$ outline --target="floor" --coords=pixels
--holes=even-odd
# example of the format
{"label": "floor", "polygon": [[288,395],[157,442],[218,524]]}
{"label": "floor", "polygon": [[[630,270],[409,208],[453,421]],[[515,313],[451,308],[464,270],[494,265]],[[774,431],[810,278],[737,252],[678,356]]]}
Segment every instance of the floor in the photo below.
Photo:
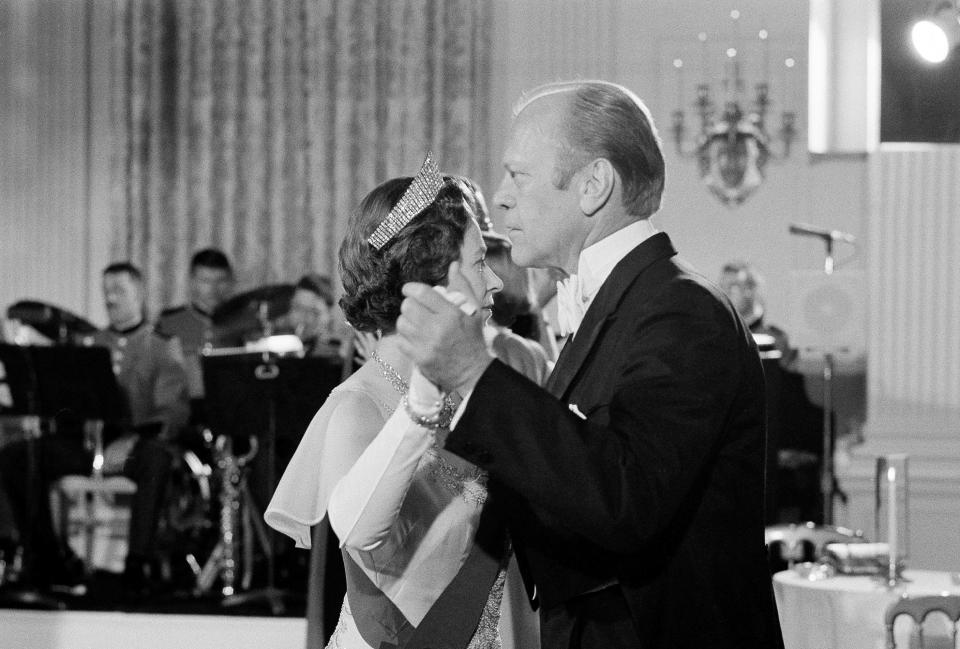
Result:
{"label": "floor", "polygon": [[214,615],[199,615],[89,611],[45,611],[2,609],[0,613],[0,649],[303,649],[306,631],[305,622],[302,618]]}
{"label": "floor", "polygon": [[170,588],[136,600],[124,594],[119,574],[98,569],[87,579],[85,592],[78,594],[61,590],[43,593],[39,598],[31,590],[8,585],[0,589],[0,649],[174,649],[246,649],[303,649],[306,637],[305,600],[302,591],[255,588],[226,599],[215,588],[210,594],[198,595],[190,587]]}

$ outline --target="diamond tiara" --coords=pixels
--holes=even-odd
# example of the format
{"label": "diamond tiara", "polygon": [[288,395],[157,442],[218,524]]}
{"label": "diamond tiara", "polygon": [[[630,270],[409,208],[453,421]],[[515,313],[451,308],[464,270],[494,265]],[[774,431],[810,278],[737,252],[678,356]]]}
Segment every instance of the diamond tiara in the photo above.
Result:
{"label": "diamond tiara", "polygon": [[444,181],[436,162],[432,158],[432,154],[428,152],[420,169],[409,186],[387,216],[367,239],[368,243],[377,250],[382,249],[404,227],[434,201],[442,188]]}

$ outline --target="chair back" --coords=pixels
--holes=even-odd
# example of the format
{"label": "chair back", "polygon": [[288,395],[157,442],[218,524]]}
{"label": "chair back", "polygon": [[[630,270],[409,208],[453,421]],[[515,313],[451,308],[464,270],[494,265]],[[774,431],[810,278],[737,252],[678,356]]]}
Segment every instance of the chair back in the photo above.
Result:
{"label": "chair back", "polygon": [[924,648],[923,622],[928,615],[934,612],[940,612],[946,615],[951,623],[951,641],[948,646],[955,647],[957,639],[957,623],[960,618],[960,595],[950,594],[915,596],[904,594],[901,599],[889,606],[885,615],[885,620],[887,643],[887,649],[897,649],[894,634],[894,625],[897,618],[901,615],[906,615],[912,619],[915,625],[917,642],[915,646],[920,649]]}
{"label": "chair back", "polygon": [[866,541],[861,531],[842,527],[823,525],[818,525],[812,522],[771,525],[765,528],[765,543],[769,549],[775,545],[779,545],[781,551],[780,555],[787,563],[790,568],[798,561],[803,561],[807,556],[816,561],[824,555],[826,546],[830,543],[860,543]]}

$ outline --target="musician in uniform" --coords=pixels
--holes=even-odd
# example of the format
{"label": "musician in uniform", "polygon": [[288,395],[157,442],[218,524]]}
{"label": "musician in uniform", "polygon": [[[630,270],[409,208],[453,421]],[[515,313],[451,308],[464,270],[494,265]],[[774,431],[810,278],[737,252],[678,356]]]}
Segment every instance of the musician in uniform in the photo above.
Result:
{"label": "musician in uniform", "polygon": [[215,310],[231,295],[234,284],[233,270],[226,254],[216,248],[205,248],[195,253],[191,260],[189,272],[189,283],[190,303],[165,309],[158,318],[157,329],[161,334],[179,339],[184,355],[184,363],[187,373],[193,418],[197,422],[203,422],[202,409],[204,391],[200,360],[200,355],[205,346],[215,344],[212,317]]}
{"label": "musician in uniform", "polygon": [[296,283],[291,300],[289,312],[284,316],[278,326],[278,330],[283,331],[288,329],[298,336],[304,344],[305,354],[311,356],[336,357],[341,354],[341,342],[332,335],[332,326],[334,297],[332,285],[328,277],[315,273],[310,273],[301,277]]}
{"label": "musician in uniform", "polygon": [[[122,474],[136,481],[137,487],[132,504],[124,582],[129,592],[138,593],[149,587],[156,565],[157,526],[173,461],[173,442],[185,425],[189,414],[189,398],[182,354],[178,342],[157,333],[144,316],[144,293],[141,272],[132,264],[122,262],[109,265],[103,272],[103,291],[109,322],[108,328],[85,338],[83,344],[105,346],[110,350],[113,367],[125,406],[123,420],[108,423],[104,430],[104,474]],[[93,469],[91,450],[85,447],[79,423],[64,415],[58,422],[58,432],[39,439],[40,492],[32,496],[36,505],[31,551],[36,553],[35,565],[46,568],[46,573],[37,575],[40,585],[55,583],[62,577],[73,578],[64,567],[71,562],[69,549],[54,533],[48,503],[49,484],[65,475],[91,473]],[[21,529],[27,524],[27,467],[25,443],[9,444],[0,451],[0,488],[5,489],[13,506]]]}
{"label": "musician in uniform", "polygon": [[769,335],[773,340],[773,346],[781,355],[781,365],[784,369],[791,370],[797,358],[797,350],[790,346],[788,336],[784,330],[765,321],[765,306],[763,298],[763,279],[759,272],[747,261],[735,260],[724,264],[717,284],[730,299],[741,318],[753,334]]}

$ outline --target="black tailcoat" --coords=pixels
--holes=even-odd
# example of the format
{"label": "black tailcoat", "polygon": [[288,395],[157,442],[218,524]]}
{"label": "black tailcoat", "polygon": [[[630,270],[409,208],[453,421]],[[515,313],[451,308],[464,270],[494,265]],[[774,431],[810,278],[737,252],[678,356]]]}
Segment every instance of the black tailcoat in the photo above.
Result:
{"label": "black tailcoat", "polygon": [[551,628],[557,610],[596,612],[598,607],[578,607],[577,602],[608,589],[620,589],[636,635],[622,640],[623,647],[667,648],[781,648],[782,643],[765,552],[763,529],[764,443],[764,383],[760,359],[751,335],[721,291],[678,259],[667,234],[659,233],[640,244],[617,265],[596,296],[574,338],[567,343],[544,390],[495,360],[483,374],[445,447],[489,471],[491,491],[506,509],[513,541],[531,594],[533,583],[542,609],[542,634],[554,646],[586,647],[594,645],[575,636],[586,626],[607,624],[603,619],[577,620],[566,629]]}

